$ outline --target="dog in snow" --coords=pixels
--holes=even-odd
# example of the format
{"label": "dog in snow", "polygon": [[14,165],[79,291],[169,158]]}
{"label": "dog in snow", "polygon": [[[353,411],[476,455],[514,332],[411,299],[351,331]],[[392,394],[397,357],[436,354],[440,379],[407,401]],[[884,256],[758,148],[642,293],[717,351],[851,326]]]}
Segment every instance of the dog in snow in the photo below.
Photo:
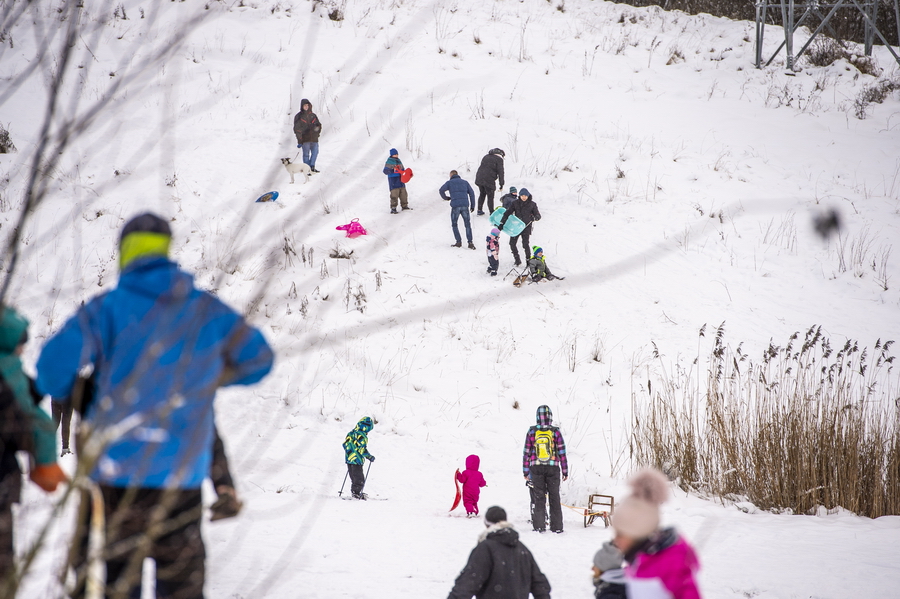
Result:
{"label": "dog in snow", "polygon": [[294,175],[299,173],[305,176],[305,182],[308,182],[311,172],[311,168],[306,163],[292,163],[290,158],[282,158],[281,161],[289,174],[290,174],[291,179],[290,183],[294,184]]}

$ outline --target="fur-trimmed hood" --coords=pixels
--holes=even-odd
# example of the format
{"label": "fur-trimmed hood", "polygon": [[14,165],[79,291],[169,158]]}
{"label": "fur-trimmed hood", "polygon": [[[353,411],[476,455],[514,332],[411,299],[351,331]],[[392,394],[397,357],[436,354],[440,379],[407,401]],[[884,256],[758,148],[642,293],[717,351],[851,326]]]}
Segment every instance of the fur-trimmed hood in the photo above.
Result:
{"label": "fur-trimmed hood", "polygon": [[488,539],[494,540],[509,546],[514,546],[518,541],[519,537],[518,533],[514,528],[513,524],[507,521],[492,524],[479,534],[478,541],[480,543]]}

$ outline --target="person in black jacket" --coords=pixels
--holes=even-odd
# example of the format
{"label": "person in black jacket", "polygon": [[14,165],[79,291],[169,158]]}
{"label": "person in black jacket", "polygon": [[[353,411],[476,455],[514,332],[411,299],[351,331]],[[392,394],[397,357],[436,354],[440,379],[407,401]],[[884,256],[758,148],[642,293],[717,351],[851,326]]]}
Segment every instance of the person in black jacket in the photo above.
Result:
{"label": "person in black jacket", "polygon": [[0,595],[15,587],[13,581],[8,580],[8,576],[14,573],[14,553],[12,504],[19,502],[22,483],[22,473],[15,455],[18,450],[33,452],[33,445],[30,419],[19,407],[13,392],[2,377],[0,377]]}
{"label": "person in black jacket", "polygon": [[485,518],[486,530],[481,533],[478,544],[472,551],[466,565],[456,580],[447,599],[470,599],[474,596],[480,599],[528,599],[530,594],[536,599],[550,599],[551,588],[546,576],[542,573],[530,551],[519,540],[519,535],[507,520],[506,512],[500,506],[493,506],[487,510]]}
{"label": "person in black jacket", "polygon": [[531,252],[529,243],[532,229],[532,222],[541,220],[541,215],[536,204],[531,197],[530,193],[527,189],[523,188],[519,191],[519,201],[513,203],[510,207],[504,214],[498,228],[502,231],[510,215],[514,215],[525,223],[525,227],[519,235],[510,238],[510,245],[515,261],[515,266],[520,266],[522,262],[519,256],[517,248],[517,241],[521,238],[526,261],[531,258]]}
{"label": "person in black jacket", "polygon": [[308,165],[313,173],[319,172],[315,167],[316,161],[318,154],[318,146],[319,136],[322,126],[316,114],[312,113],[312,105],[308,99],[301,99],[301,111],[295,115],[293,129],[298,142],[297,147],[302,148],[303,156],[303,162]]}
{"label": "person in black jacket", "polygon": [[498,148],[493,148],[488,154],[484,156],[476,174],[475,182],[480,192],[478,200],[478,210],[477,214],[480,216],[485,214],[483,210],[485,198],[487,197],[489,212],[494,212],[494,203],[495,183],[499,178],[499,185],[501,192],[505,184],[504,177],[504,162],[505,152]]}

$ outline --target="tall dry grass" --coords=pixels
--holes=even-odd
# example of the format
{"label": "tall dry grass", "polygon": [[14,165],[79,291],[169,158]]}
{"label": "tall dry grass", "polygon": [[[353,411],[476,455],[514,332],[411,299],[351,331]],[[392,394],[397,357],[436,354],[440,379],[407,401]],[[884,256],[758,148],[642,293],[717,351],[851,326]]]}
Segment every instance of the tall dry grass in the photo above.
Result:
{"label": "tall dry grass", "polygon": [[829,509],[839,507],[870,517],[900,513],[900,401],[889,341],[876,343],[872,354],[851,340],[836,350],[815,325],[802,337],[796,332],[783,348],[770,343],[760,360],[754,362],[738,347],[734,351],[724,344],[724,323],[716,331],[704,381],[688,372],[658,376],[647,404],[639,406],[635,396],[632,450],[637,463],[663,469],[683,488],[722,497],[744,497],[760,508],[810,513],[822,506]]}

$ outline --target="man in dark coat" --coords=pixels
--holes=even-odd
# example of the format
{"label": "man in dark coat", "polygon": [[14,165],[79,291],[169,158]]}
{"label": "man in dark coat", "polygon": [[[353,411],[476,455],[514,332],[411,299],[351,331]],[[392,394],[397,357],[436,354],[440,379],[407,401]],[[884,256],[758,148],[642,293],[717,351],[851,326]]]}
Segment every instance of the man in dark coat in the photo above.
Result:
{"label": "man in dark coat", "polygon": [[450,172],[450,179],[438,190],[443,200],[450,200],[451,212],[451,226],[456,240],[452,247],[461,247],[461,237],[458,226],[458,218],[463,216],[469,249],[475,250],[470,220],[470,213],[474,211],[475,201],[475,196],[470,184],[459,176],[458,171],[454,170]]}
{"label": "man in dark coat", "polygon": [[517,248],[517,241],[521,238],[526,261],[531,258],[530,245],[529,245],[532,228],[532,222],[541,220],[541,215],[536,204],[531,197],[530,193],[527,189],[523,188],[519,191],[519,201],[513,203],[507,211],[505,212],[498,228],[502,231],[510,215],[514,215],[527,225],[519,235],[510,238],[510,245],[515,261],[515,266],[521,266],[521,261]]}
{"label": "man in dark coat", "polygon": [[319,172],[315,167],[316,161],[318,154],[318,145],[319,137],[322,127],[317,115],[313,113],[311,104],[308,99],[301,99],[301,111],[295,115],[293,129],[298,142],[297,147],[302,148],[303,156],[303,162],[309,166],[311,171],[315,173]]}
{"label": "man in dark coat", "polygon": [[484,215],[483,207],[486,197],[488,201],[489,212],[493,212],[494,208],[494,204],[495,182],[499,179],[499,185],[501,192],[505,184],[504,179],[504,162],[505,152],[498,148],[493,148],[488,154],[484,156],[476,174],[475,182],[480,192],[478,200],[478,215]]}
{"label": "man in dark coat", "polygon": [[546,576],[542,573],[530,551],[519,540],[519,535],[507,520],[505,510],[498,506],[493,506],[486,511],[485,523],[487,527],[479,537],[479,543],[472,551],[466,565],[456,580],[447,599],[470,599],[474,596],[480,599],[528,599],[530,594],[536,599],[550,599],[551,588]]}

